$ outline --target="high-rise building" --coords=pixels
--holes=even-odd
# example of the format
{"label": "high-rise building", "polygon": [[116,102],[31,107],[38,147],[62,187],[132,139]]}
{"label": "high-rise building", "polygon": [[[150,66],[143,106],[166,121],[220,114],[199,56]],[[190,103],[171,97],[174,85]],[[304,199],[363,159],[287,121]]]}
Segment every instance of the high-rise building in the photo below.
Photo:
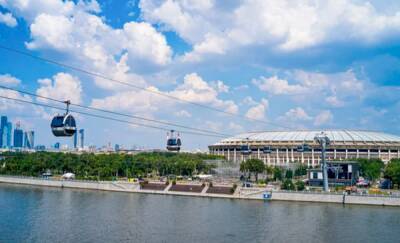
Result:
{"label": "high-rise building", "polygon": [[59,148],[60,150],[60,144],[61,143],[57,142],[54,144],[54,148],[58,150]]}
{"label": "high-rise building", "polygon": [[0,147],[5,147],[7,144],[7,134],[6,130],[7,124],[7,116],[1,116],[0,129]]}
{"label": "high-rise building", "polygon": [[25,132],[25,136],[24,143],[25,141],[24,147],[28,149],[33,149],[34,147],[34,131],[29,131]]}
{"label": "high-rise building", "polygon": [[23,130],[19,128],[21,127],[20,126],[18,122],[14,131],[14,135],[13,146],[16,148],[22,148],[23,146]]}
{"label": "high-rise building", "polygon": [[11,148],[12,145],[11,140],[12,142],[12,124],[11,122],[7,122],[6,137],[6,146],[7,148]]}
{"label": "high-rise building", "polygon": [[80,129],[79,131],[80,135],[80,146],[83,150],[84,146],[84,129]]}
{"label": "high-rise building", "polygon": [[78,148],[77,147],[78,140],[78,136],[77,132],[75,132],[74,137],[74,149]]}

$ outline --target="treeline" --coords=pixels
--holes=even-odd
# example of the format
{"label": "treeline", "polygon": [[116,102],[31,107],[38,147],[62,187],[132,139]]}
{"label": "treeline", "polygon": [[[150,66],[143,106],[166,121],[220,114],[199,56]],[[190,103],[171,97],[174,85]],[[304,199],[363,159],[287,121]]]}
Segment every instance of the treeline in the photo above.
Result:
{"label": "treeline", "polygon": [[244,176],[250,179],[253,174],[255,178],[255,181],[258,181],[258,175],[263,173],[266,177],[266,182],[272,180],[277,181],[281,181],[285,178],[286,179],[291,179],[294,177],[299,177],[303,176],[307,174],[307,167],[304,165],[298,165],[294,171],[289,168],[284,168],[265,165],[263,161],[259,159],[250,159],[243,161],[240,165],[240,171],[244,173]]}
{"label": "treeline", "polygon": [[400,187],[400,159],[392,159],[385,165],[382,160],[378,159],[356,159],[360,166],[360,175],[370,180],[374,181],[379,179],[383,177],[391,180],[394,185],[397,185],[397,187]]}
{"label": "treeline", "polygon": [[0,162],[0,174],[31,176],[39,176],[43,173],[49,170],[54,174],[62,174],[66,172],[73,172],[80,179],[111,179],[115,177],[145,177],[149,174],[154,174],[162,176],[169,175],[185,175],[190,176],[195,173],[208,173],[213,166],[213,164],[204,161],[209,160],[220,159],[221,157],[213,155],[184,153],[172,153],[162,152],[140,153],[135,155],[117,154],[97,154],[85,153],[80,155],[68,153],[37,152],[35,153],[4,153],[1,155],[2,159]]}

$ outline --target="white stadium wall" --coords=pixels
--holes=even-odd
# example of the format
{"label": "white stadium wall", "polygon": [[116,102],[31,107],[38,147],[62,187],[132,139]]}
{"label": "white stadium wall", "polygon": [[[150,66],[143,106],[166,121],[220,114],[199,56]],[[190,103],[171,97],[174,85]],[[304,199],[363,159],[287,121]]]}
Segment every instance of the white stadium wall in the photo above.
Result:
{"label": "white stadium wall", "polygon": [[[323,131],[312,130],[314,131],[290,131],[268,132],[256,132],[241,134],[237,136],[225,139],[215,144],[209,146],[210,153],[224,156],[228,161],[240,162],[250,158],[257,158],[263,160],[265,164],[279,166],[284,166],[290,163],[301,163],[310,166],[315,166],[319,164],[321,153],[319,146],[314,140],[315,135],[319,134]],[[326,156],[328,160],[345,160],[361,158],[379,158],[386,162],[393,158],[400,158],[400,137],[380,132],[366,131],[342,130],[329,130],[324,132],[332,142],[327,148]],[[253,152],[249,155],[242,155],[241,150],[241,146],[248,144]],[[306,152],[297,152],[297,147],[307,143],[310,147],[310,150]],[[263,154],[263,147],[270,146],[272,150],[271,153]]]}

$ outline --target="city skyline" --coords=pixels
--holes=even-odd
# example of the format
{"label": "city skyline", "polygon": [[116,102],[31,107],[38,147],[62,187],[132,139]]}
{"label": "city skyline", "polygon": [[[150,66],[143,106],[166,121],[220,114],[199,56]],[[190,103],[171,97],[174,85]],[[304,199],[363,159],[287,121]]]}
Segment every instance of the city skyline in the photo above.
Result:
{"label": "city skyline", "polygon": [[[0,84],[24,90],[34,94],[107,110],[185,125],[231,135],[249,131],[315,129],[355,129],[381,131],[399,135],[400,83],[398,79],[400,65],[398,43],[400,36],[400,22],[397,17],[400,7],[399,1],[315,1],[297,5],[287,1],[233,1],[227,5],[214,0],[202,1],[156,1],[152,0],[130,1],[49,1],[38,6],[32,1],[5,1],[0,1],[0,14],[8,18],[0,18],[0,45],[24,51],[36,56],[47,58],[105,76],[109,79],[87,75],[1,49]],[[86,144],[100,146],[108,143],[143,146],[150,148],[165,148],[166,132],[75,114],[78,126],[85,128]],[[34,129],[37,144],[53,145],[57,142],[74,147],[72,139],[59,140],[53,137],[48,126],[52,116],[63,111],[33,106],[8,100],[1,100],[0,110]],[[183,148],[190,150],[198,148],[206,150],[207,145],[217,142],[220,138],[200,136],[182,133]],[[52,105],[50,101],[8,90],[1,90],[2,95]],[[108,79],[126,82],[152,91],[148,92],[112,82]],[[160,93],[202,105],[196,106],[153,94]],[[235,114],[231,116],[200,107],[205,106]]]}

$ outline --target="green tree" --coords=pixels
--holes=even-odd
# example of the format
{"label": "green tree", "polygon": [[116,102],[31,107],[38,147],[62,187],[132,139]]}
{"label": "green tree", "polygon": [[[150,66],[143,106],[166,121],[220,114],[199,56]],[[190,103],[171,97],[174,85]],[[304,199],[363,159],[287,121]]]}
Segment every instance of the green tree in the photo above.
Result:
{"label": "green tree", "polygon": [[303,165],[299,165],[295,170],[294,175],[295,177],[299,177],[302,176],[307,175],[307,166]]}
{"label": "green tree", "polygon": [[293,177],[293,171],[291,169],[287,169],[285,173],[285,178],[288,179],[292,179]]}
{"label": "green tree", "polygon": [[249,170],[247,161],[243,161],[242,163],[241,161],[240,168],[240,172],[242,172],[243,173],[245,178],[246,178],[250,177],[248,175]]}
{"label": "green tree", "polygon": [[381,177],[381,173],[383,169],[384,165],[383,161],[379,159],[358,159],[357,162],[359,163],[360,167],[360,172],[361,176],[373,181],[378,179]]}
{"label": "green tree", "polygon": [[390,180],[394,183],[392,184],[397,184],[397,187],[400,188],[400,159],[392,159],[388,164],[385,169],[384,173],[387,178],[392,179]]}
{"label": "green tree", "polygon": [[266,182],[268,181],[270,175],[273,175],[274,171],[274,167],[266,165],[265,166],[265,172],[267,177]]}
{"label": "green tree", "polygon": [[254,173],[256,181],[258,181],[258,175],[259,173],[263,173],[265,169],[265,165],[264,165],[263,161],[262,161],[258,159],[249,159],[248,161],[247,159],[248,169],[250,173]]}
{"label": "green tree", "polygon": [[282,184],[281,189],[286,190],[295,190],[295,186],[293,182],[291,182],[293,181],[289,179],[285,179]]}
{"label": "green tree", "polygon": [[274,180],[277,181],[277,180],[281,181],[283,177],[283,173],[281,168],[277,167],[274,167],[273,173],[274,177]]}
{"label": "green tree", "polygon": [[303,191],[305,188],[305,183],[302,181],[298,181],[294,184],[296,185],[296,190],[299,191]]}

